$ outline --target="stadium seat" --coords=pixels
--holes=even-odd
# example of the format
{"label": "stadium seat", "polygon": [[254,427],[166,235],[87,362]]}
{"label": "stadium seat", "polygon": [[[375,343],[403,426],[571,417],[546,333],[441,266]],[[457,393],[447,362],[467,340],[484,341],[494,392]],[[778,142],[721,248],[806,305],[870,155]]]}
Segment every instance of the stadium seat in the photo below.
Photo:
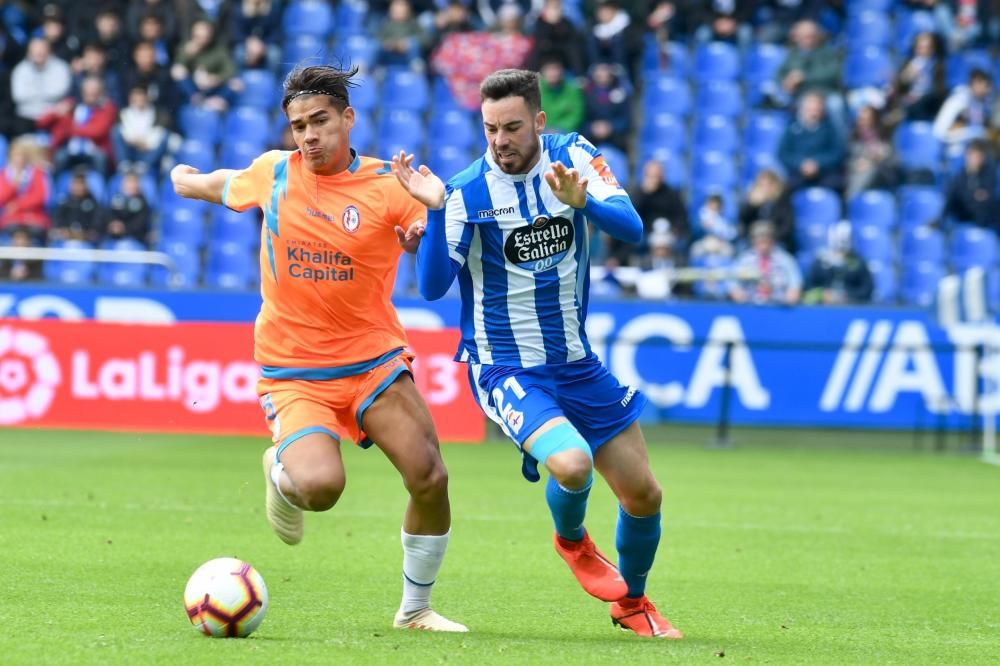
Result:
{"label": "stadium seat", "polygon": [[783,166],[779,161],[774,153],[770,152],[753,152],[744,154],[743,163],[743,171],[742,175],[744,187],[749,188],[760,171],[766,168],[776,173],[781,177],[784,177],[785,171]]}
{"label": "stadium seat", "polygon": [[[91,193],[99,203],[106,203],[108,198],[108,187],[103,175],[92,169],[85,170],[85,179]],[[64,171],[56,177],[54,190],[51,204],[57,205],[68,195],[70,187],[70,182],[74,172],[72,171]]]}
{"label": "stadium seat", "polygon": [[214,147],[210,144],[194,139],[185,139],[176,153],[175,158],[178,163],[187,164],[196,168],[203,173],[207,173],[214,170],[216,164]]}
{"label": "stadium seat", "polygon": [[890,20],[886,13],[877,11],[865,11],[850,15],[846,27],[846,37],[848,45],[851,49],[869,46],[887,47],[892,39],[892,28]]}
{"label": "stadium seat", "polygon": [[369,3],[365,0],[341,0],[337,5],[335,20],[335,31],[339,38],[344,38],[366,32],[365,24],[368,17]]}
{"label": "stadium seat", "polygon": [[889,84],[894,72],[892,61],[888,53],[884,50],[875,46],[866,46],[849,52],[844,62],[843,77],[847,89],[855,89],[868,87],[883,88]]}
{"label": "stadium seat", "polygon": [[325,63],[329,55],[324,41],[318,35],[302,33],[286,33],[286,39],[283,45],[281,61],[283,71],[280,72],[282,76],[296,66],[303,64],[308,65]]}
{"label": "stadium seat", "polygon": [[198,251],[182,241],[171,239],[163,239],[157,249],[167,254],[174,261],[174,271],[168,271],[165,267],[154,266],[150,272],[150,283],[155,286],[181,289],[193,288],[199,286],[201,271],[200,260]]}
{"label": "stadium seat", "polygon": [[246,289],[257,280],[257,265],[252,253],[243,244],[230,242],[212,245],[208,260],[208,269],[206,275],[206,282],[207,286],[223,289]]}
{"label": "stadium seat", "polygon": [[270,121],[268,114],[260,108],[243,106],[231,109],[226,116],[223,129],[226,142],[241,141],[255,142],[262,147],[265,139],[269,135]]}
{"label": "stadium seat", "polygon": [[386,147],[400,145],[408,152],[416,152],[423,148],[425,140],[424,123],[418,114],[412,110],[400,108],[391,108],[383,111],[379,123],[379,153],[384,156],[393,154]]}
{"label": "stadium seat", "polygon": [[466,168],[471,162],[469,149],[451,145],[443,145],[430,151],[427,160],[428,167],[437,175],[446,181],[453,176]]}
{"label": "stadium seat", "polygon": [[640,140],[644,148],[664,148],[676,152],[686,150],[687,146],[688,132],[683,119],[669,112],[657,112],[653,113],[647,113],[640,131]]}
{"label": "stadium seat", "polygon": [[934,223],[940,220],[944,205],[944,197],[938,189],[930,186],[912,185],[904,185],[898,189],[900,222],[904,229],[922,225]]}
{"label": "stadium seat", "polygon": [[904,265],[925,261],[943,265],[945,258],[945,243],[943,235],[940,231],[929,226],[921,226],[904,230],[901,235],[901,257]]}
{"label": "stadium seat", "polygon": [[464,110],[455,98],[445,78],[436,75],[433,80],[431,91],[432,100],[431,101],[432,107],[435,113],[449,109],[460,109]]}
{"label": "stadium seat", "polygon": [[376,147],[375,140],[374,123],[369,113],[360,110],[356,110],[355,117],[355,123],[350,135],[352,147],[362,154],[367,155],[372,154]]}
{"label": "stadium seat", "polygon": [[934,17],[928,11],[908,11],[898,7],[895,17],[895,37],[894,42],[895,50],[899,53],[910,53],[915,36],[922,32],[937,32],[937,27]]}
{"label": "stadium seat", "polygon": [[362,75],[356,78],[358,85],[349,89],[349,97],[351,106],[357,110],[373,113],[380,104],[380,98],[378,89],[373,79]]}
{"label": "stadium seat", "polygon": [[696,99],[696,107],[699,114],[716,114],[735,118],[743,113],[744,105],[739,85],[733,81],[723,80],[708,80],[700,83],[697,90]]}
{"label": "stadium seat", "polygon": [[755,43],[749,49],[743,61],[743,76],[744,82],[751,86],[773,81],[777,74],[787,55],[787,51],[785,47],[779,45],[766,43]]}
{"label": "stadium seat", "polygon": [[[140,189],[149,206],[155,209],[158,205],[159,201],[159,189],[156,180],[152,174],[148,173],[144,173],[139,176]],[[107,191],[107,200],[110,201],[111,197],[120,192],[122,180],[124,179],[124,174],[117,173],[112,176],[108,182]]]}
{"label": "stadium seat", "polygon": [[980,69],[988,73],[995,71],[996,66],[989,52],[984,50],[968,50],[952,53],[946,60],[946,81],[949,88],[968,84],[969,75],[973,69]]}
{"label": "stadium seat", "polygon": [[695,125],[693,149],[698,152],[705,151],[712,151],[731,152],[736,150],[739,143],[737,129],[731,119],[722,115],[699,116]]}
{"label": "stadium seat", "polygon": [[264,146],[260,143],[244,140],[236,140],[231,142],[227,141],[222,144],[222,149],[219,162],[223,168],[241,169],[249,166],[253,160],[257,158],[264,150]]}
{"label": "stadium seat", "polygon": [[736,79],[740,72],[740,58],[738,49],[733,45],[723,42],[710,42],[698,46],[695,52],[694,75],[700,82],[715,80],[723,80],[732,81]]}
{"label": "stadium seat", "polygon": [[186,139],[190,139],[214,146],[220,140],[221,126],[221,115],[216,111],[194,106],[188,105],[181,108],[178,114],[178,127],[182,136]]}
{"label": "stadium seat", "polygon": [[691,109],[691,93],[688,84],[684,81],[669,75],[659,74],[647,77],[642,97],[642,105],[646,113],[655,112],[667,112],[682,117],[687,115]]}
{"label": "stadium seat", "polygon": [[737,180],[735,168],[732,155],[716,151],[694,154],[692,161],[692,184],[694,188],[705,190],[711,188],[721,188],[728,189],[735,185]]}
{"label": "stadium seat", "polygon": [[[725,280],[715,280],[711,281],[697,280],[692,285],[694,293],[698,298],[718,300],[728,298],[728,290],[729,282]],[[709,255],[692,260],[692,267],[707,269],[722,269],[731,266],[731,259],[723,256]]]}
{"label": "stadium seat", "polygon": [[854,224],[852,228],[852,241],[855,251],[867,261],[891,262],[895,260],[895,250],[893,238],[885,227],[874,224]]}
{"label": "stadium seat", "polygon": [[201,247],[205,240],[204,207],[182,205],[161,211],[161,232],[162,238],[183,242],[193,248]]}
{"label": "stadium seat", "polygon": [[731,189],[715,186],[702,188],[695,186],[690,190],[688,206],[689,216],[693,231],[700,232],[699,216],[700,210],[709,195],[720,195],[723,203],[723,216],[729,220],[736,220],[738,213],[739,198]]}
{"label": "stadium seat", "polygon": [[866,190],[854,196],[848,203],[848,218],[855,227],[862,225],[872,225],[887,231],[894,229],[896,225],[896,204],[892,194],[882,190]]}
{"label": "stadium seat", "polygon": [[991,272],[997,272],[997,262],[1000,255],[997,236],[994,231],[971,225],[959,224],[952,230],[950,242],[950,252],[953,265],[956,270],[963,271],[975,266],[981,267]]}
{"label": "stadium seat", "polygon": [[212,243],[237,243],[249,249],[257,247],[260,239],[260,214],[256,211],[237,212],[223,206],[214,208],[213,222],[211,232]]}
{"label": "stadium seat", "polygon": [[900,294],[904,303],[926,308],[932,305],[936,296],[938,284],[945,273],[941,265],[928,261],[923,261],[913,265],[908,265],[904,263],[901,289]]}
{"label": "stadium seat", "polygon": [[429,101],[429,92],[426,77],[422,74],[407,69],[389,68],[382,86],[381,97],[395,109],[406,109],[421,112],[427,109]]}
{"label": "stadium seat", "polygon": [[921,169],[926,169],[937,175],[940,171],[941,167],[942,146],[938,139],[934,137],[932,123],[919,121],[904,123],[898,127],[894,135],[894,142],[900,164],[906,169],[912,170]]}
{"label": "stadium seat", "polygon": [[686,46],[679,42],[669,42],[664,45],[659,44],[653,33],[647,31],[644,41],[642,57],[642,68],[644,72],[666,72],[678,78],[688,78],[690,66],[690,57]]}
{"label": "stadium seat", "polygon": [[795,230],[795,234],[799,250],[809,252],[815,255],[816,252],[827,247],[831,223],[819,220],[810,221],[796,220]]}
{"label": "stadium seat", "polygon": [[873,288],[872,302],[878,304],[896,304],[899,300],[899,280],[897,270],[894,263],[875,260],[866,262],[873,279]]}
{"label": "stadium seat", "polygon": [[[83,285],[92,283],[95,274],[96,266],[94,262],[89,260],[51,260],[43,262],[43,275],[47,280],[54,281],[67,285]],[[57,248],[84,250],[93,249],[93,245],[88,242],[80,240],[67,240],[52,242],[50,247]]]}
{"label": "stadium seat", "polygon": [[476,141],[477,133],[472,124],[471,114],[456,108],[433,113],[430,125],[430,135],[434,137],[435,146],[452,146],[468,150]]}
{"label": "stadium seat", "polygon": [[749,153],[756,153],[763,152],[776,154],[779,145],[788,121],[786,114],[780,112],[766,111],[759,111],[749,115],[746,124],[744,135],[744,148]]}
{"label": "stadium seat", "polygon": [[624,152],[612,145],[606,144],[601,144],[596,147],[603,156],[608,166],[616,178],[620,185],[624,188],[628,187],[630,173],[628,156]]}
{"label": "stadium seat", "polygon": [[[125,288],[137,288],[145,285],[149,271],[149,266],[141,263],[102,263],[98,269],[98,281],[102,284]],[[146,251],[146,247],[141,243],[132,239],[122,239],[103,245],[107,249],[121,251]]]}
{"label": "stadium seat", "polygon": [[277,93],[280,88],[273,72],[261,69],[243,71],[239,77],[243,84],[243,89],[239,94],[237,102],[239,106],[260,108],[269,111],[273,110]]}
{"label": "stadium seat", "polygon": [[320,37],[325,37],[330,33],[333,27],[333,12],[330,3],[320,0],[293,0],[285,9],[283,16],[283,27],[285,35],[312,35]]}
{"label": "stadium seat", "polygon": [[869,11],[873,11],[889,13],[897,0],[847,0],[847,15],[852,16]]}
{"label": "stadium seat", "polygon": [[636,164],[634,180],[640,182],[643,166],[646,161],[653,159],[659,161],[663,168],[664,179],[671,187],[678,188],[686,187],[689,181],[687,164],[681,155],[664,148],[658,148],[648,149],[644,148]]}
{"label": "stadium seat", "polygon": [[7,162],[8,148],[8,141],[5,135],[0,135],[0,168],[5,167]]}
{"label": "stadium seat", "polygon": [[337,60],[341,62],[347,67],[357,66],[362,71],[371,71],[376,64],[379,47],[377,41],[367,34],[361,33],[351,34],[340,40],[334,50]]}
{"label": "stadium seat", "polygon": [[831,224],[841,219],[841,203],[835,192],[826,188],[816,187],[810,187],[797,192],[791,197],[797,223],[807,223],[811,222]]}

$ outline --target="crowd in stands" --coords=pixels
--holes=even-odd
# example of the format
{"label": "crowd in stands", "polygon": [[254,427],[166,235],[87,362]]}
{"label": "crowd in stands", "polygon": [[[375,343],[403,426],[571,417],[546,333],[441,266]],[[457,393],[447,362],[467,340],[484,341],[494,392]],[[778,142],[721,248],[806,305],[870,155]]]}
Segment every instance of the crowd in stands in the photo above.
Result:
{"label": "crowd in stands", "polygon": [[[1000,130],[1000,0],[141,0],[0,1],[0,245],[157,250],[169,257],[175,271],[75,262],[0,260],[0,279],[250,289],[256,281],[259,219],[178,199],[164,176],[175,161],[202,168],[240,168],[265,149],[294,147],[277,105],[282,77],[296,63],[329,62],[360,66],[363,81],[351,94],[359,116],[352,141],[362,153],[386,156],[404,148],[447,178],[484,151],[477,115],[479,80],[500,67],[530,67],[540,72],[543,104],[551,131],[580,132],[598,146],[644,219],[646,234],[638,247],[593,233],[594,290],[599,294],[703,298],[759,303],[928,303],[942,274],[981,266],[998,281],[990,286],[993,300],[1000,303],[1000,187],[995,166]],[[397,289],[413,293],[413,270],[404,257]],[[693,281],[676,281],[684,268]]]}

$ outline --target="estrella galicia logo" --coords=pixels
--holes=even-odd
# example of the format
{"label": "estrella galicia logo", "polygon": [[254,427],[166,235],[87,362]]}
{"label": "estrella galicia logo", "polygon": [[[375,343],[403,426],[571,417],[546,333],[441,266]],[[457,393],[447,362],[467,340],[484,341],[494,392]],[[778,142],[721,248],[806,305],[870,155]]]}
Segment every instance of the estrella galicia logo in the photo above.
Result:
{"label": "estrella galicia logo", "polygon": [[547,270],[561,261],[567,254],[574,241],[574,227],[571,221],[561,217],[536,216],[531,224],[513,230],[508,236],[504,246],[504,252],[507,260],[523,269],[536,272]]}

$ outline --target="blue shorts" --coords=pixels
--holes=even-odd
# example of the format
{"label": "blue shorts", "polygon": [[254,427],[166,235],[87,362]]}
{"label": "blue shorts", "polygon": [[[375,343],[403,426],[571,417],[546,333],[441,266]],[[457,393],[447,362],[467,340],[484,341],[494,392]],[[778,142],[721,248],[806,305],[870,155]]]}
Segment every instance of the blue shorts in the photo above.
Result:
{"label": "blue shorts", "polygon": [[[623,386],[605,367],[595,354],[575,362],[527,367],[469,364],[469,377],[473,392],[483,412],[500,426],[519,448],[531,434],[547,421],[560,416],[567,418],[589,444],[592,452],[624,430],[638,418],[646,403],[646,398],[634,387]],[[538,480],[535,461],[525,454],[523,473],[530,480]]]}

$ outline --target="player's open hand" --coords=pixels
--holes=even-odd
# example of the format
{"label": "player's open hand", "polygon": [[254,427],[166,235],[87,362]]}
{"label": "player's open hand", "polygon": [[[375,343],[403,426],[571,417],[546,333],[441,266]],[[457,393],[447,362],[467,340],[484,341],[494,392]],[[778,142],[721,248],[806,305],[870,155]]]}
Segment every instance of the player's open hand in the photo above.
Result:
{"label": "player's open hand", "polygon": [[568,168],[559,161],[554,161],[551,170],[545,174],[546,181],[557,199],[563,203],[577,209],[583,208],[586,204],[587,178],[581,178],[579,172],[574,168]]}
{"label": "player's open hand", "polygon": [[395,231],[401,247],[407,252],[412,254],[416,253],[421,238],[426,230],[426,226],[424,220],[419,220],[412,223],[405,231],[402,226],[395,226]]}
{"label": "player's open hand", "polygon": [[428,209],[437,210],[443,208],[445,197],[445,187],[442,181],[425,165],[420,165],[419,169],[413,169],[413,154],[407,155],[403,150],[392,158],[392,170],[403,187],[413,197],[425,205]]}

